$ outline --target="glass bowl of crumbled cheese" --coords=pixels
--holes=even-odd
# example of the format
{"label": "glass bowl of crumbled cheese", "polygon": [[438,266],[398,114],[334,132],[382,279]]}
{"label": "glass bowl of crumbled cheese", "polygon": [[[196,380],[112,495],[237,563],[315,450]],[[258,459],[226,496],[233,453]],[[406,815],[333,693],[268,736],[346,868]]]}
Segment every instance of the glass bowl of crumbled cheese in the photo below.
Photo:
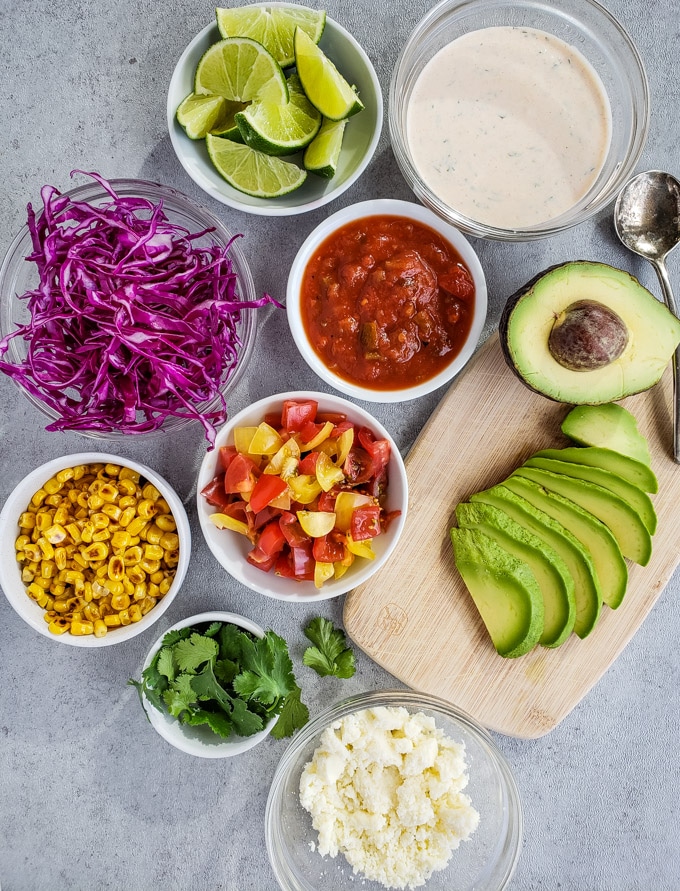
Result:
{"label": "glass bowl of crumbled cheese", "polygon": [[266,837],[270,862],[283,891],[340,891],[360,885],[362,891],[423,888],[427,891],[497,891],[507,886],[519,857],[522,834],[522,813],[517,788],[508,765],[487,731],[469,716],[439,698],[408,690],[363,693],[326,708],[295,737],[275,772],[266,809]]}

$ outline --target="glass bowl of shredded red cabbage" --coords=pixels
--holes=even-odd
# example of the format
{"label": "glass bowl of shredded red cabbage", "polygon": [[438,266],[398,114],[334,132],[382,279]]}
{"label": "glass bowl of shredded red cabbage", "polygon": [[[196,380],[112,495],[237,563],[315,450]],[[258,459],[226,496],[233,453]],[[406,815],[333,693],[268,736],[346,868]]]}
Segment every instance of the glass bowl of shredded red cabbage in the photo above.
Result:
{"label": "glass bowl of shredded red cabbage", "polygon": [[131,434],[167,433],[199,421],[211,446],[216,430],[227,418],[226,395],[242,377],[255,341],[257,308],[275,302],[267,294],[256,300],[253,279],[237,240],[216,217],[174,189],[149,182],[119,179],[108,182],[96,173],[88,173],[92,181],[63,194],[49,184],[41,189],[42,211],[27,205],[28,222],[12,243],[0,270],[0,370],[12,378],[32,403],[51,419],[46,429],[114,439]]}

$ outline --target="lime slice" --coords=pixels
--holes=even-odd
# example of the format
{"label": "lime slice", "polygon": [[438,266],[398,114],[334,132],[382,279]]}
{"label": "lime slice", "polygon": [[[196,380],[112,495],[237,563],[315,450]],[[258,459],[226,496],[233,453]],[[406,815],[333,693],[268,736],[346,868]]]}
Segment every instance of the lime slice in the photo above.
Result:
{"label": "lime slice", "polygon": [[343,137],[347,120],[333,121],[324,118],[318,133],[306,149],[303,156],[303,165],[305,169],[319,176],[330,179],[335,175],[341,150]]}
{"label": "lime slice", "polygon": [[282,67],[294,65],[294,28],[299,27],[311,38],[314,43],[318,43],[325,27],[327,13],[302,7],[296,8],[285,8],[251,5],[234,9],[216,8],[216,20],[222,38],[237,36],[249,37],[264,45]]}
{"label": "lime slice", "polygon": [[224,117],[228,101],[223,96],[215,95],[199,95],[192,93],[184,99],[177,109],[176,115],[178,123],[183,127],[190,139],[196,140],[204,138]]}
{"label": "lime slice", "polygon": [[270,156],[244,145],[207,134],[206,144],[209,155],[216,169],[225,180],[236,189],[254,197],[271,198],[287,194],[302,185],[306,178],[306,172],[294,164],[275,157]]}
{"label": "lime slice", "polygon": [[288,100],[288,91],[283,71],[271,54],[259,43],[249,38],[235,37],[222,40],[212,45],[201,58],[196,69],[194,93],[220,95],[233,102],[249,102],[256,98],[284,105]]}
{"label": "lime slice", "polygon": [[321,126],[321,115],[307,99],[297,74],[291,74],[288,80],[289,102],[285,105],[256,101],[234,117],[245,143],[253,148],[271,155],[289,155],[301,150],[313,140]]}
{"label": "lime slice", "polygon": [[302,29],[298,28],[295,33],[294,45],[297,71],[308,99],[321,113],[324,117],[334,121],[343,120],[365,108],[357,94],[322,51],[307,35]]}

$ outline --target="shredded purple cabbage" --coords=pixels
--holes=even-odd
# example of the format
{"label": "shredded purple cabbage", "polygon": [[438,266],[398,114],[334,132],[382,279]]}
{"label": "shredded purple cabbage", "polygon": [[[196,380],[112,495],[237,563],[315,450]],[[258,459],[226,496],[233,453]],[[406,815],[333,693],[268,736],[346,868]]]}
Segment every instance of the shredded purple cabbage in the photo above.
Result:
{"label": "shredded purple cabbage", "polygon": [[[37,218],[30,203],[27,208],[33,252],[26,260],[36,263],[41,283],[18,299],[26,300],[31,320],[0,340],[0,357],[4,356],[13,337],[23,337],[28,352],[24,360],[16,364],[0,360],[0,369],[60,416],[45,429],[141,434],[159,429],[169,417],[200,420],[212,449],[217,428],[227,417],[227,405],[220,390],[236,371],[241,343],[237,330],[242,310],[279,303],[266,294],[260,300],[242,301],[236,291],[237,279],[228,255],[230,245],[199,247],[193,243],[213,230],[192,233],[168,220],[161,200],[156,204],[144,198],[119,196],[108,182],[96,173],[88,173],[112,198],[100,207],[74,200],[47,184],[41,191],[43,211]],[[200,407],[218,398],[218,406],[208,411]]]}

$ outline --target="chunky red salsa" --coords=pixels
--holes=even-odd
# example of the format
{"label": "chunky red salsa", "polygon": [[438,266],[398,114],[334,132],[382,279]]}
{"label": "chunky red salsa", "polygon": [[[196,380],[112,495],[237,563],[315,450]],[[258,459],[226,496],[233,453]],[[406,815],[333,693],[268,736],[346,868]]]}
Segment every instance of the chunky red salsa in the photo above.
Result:
{"label": "chunky red salsa", "polygon": [[460,351],[470,330],[474,308],[475,290],[472,276],[454,247],[435,231],[427,226],[399,216],[371,216],[345,225],[323,242],[309,261],[303,277],[301,306],[303,326],[316,352],[327,367],[345,380],[381,390],[397,389],[430,380],[452,362]]}

